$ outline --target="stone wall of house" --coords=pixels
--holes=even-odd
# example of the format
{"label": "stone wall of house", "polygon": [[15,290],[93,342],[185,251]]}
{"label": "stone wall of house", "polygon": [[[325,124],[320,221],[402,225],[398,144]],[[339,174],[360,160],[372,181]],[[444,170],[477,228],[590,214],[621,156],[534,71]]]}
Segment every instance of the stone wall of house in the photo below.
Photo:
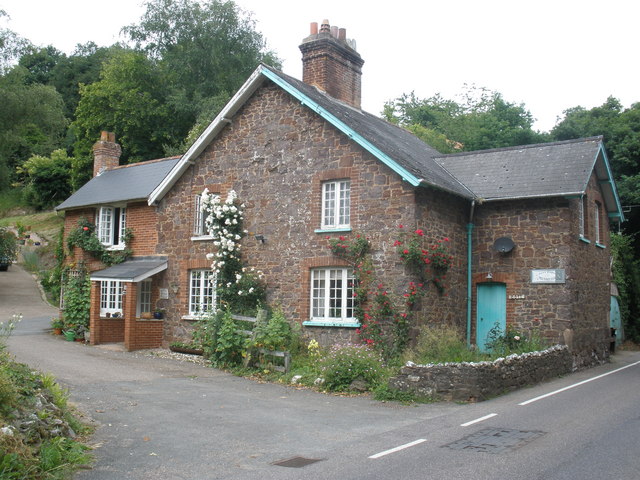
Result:
{"label": "stone wall of house", "polygon": [[[242,241],[243,259],[247,264],[264,272],[268,288],[268,303],[283,309],[288,318],[300,322],[308,320],[310,307],[310,268],[346,264],[331,254],[327,237],[363,235],[370,239],[376,272],[385,272],[380,278],[383,288],[402,294],[409,280],[393,245],[399,234],[398,225],[403,224],[407,229],[424,228],[427,237],[436,239],[448,235],[456,263],[451,273],[448,296],[439,296],[433,288],[423,303],[425,311],[440,319],[464,319],[464,227],[452,196],[427,189],[417,198],[413,187],[343,134],[276,87],[267,85],[258,90],[166,196],[158,209],[159,235],[158,252],[169,256],[170,265],[165,278],[165,285],[179,285],[179,292],[168,301],[166,340],[183,334],[188,324],[180,318],[186,314],[188,287],[188,268],[207,268],[206,253],[214,249],[212,242],[191,241],[194,217],[193,198],[205,189],[225,196],[231,188],[237,192],[239,201],[245,204],[245,228],[253,234],[263,235],[266,241],[262,244],[251,234]],[[321,184],[324,180],[351,179],[351,233],[316,232],[320,229]],[[304,330],[326,344],[337,339],[354,339],[354,328],[310,327]]]}
{"label": "stone wall of house", "polygon": [[[609,357],[610,335],[609,320],[611,275],[610,266],[611,254],[609,236],[609,221],[603,206],[604,202],[596,176],[592,175],[588,185],[584,206],[585,228],[584,239],[579,239],[580,225],[580,218],[578,205],[579,199],[571,200],[573,207],[572,231],[578,233],[572,236],[572,253],[570,262],[571,274],[570,282],[572,299],[571,321],[563,333],[563,340],[570,348],[574,355],[576,364],[580,366],[602,362]],[[598,243],[596,242],[595,221],[595,202],[600,204],[599,224],[600,228]]]}
{"label": "stone wall of house", "polygon": [[[499,282],[507,285],[507,324],[526,331],[537,331],[551,343],[567,343],[578,365],[602,361],[608,357],[609,339],[608,321],[610,284],[609,253],[607,246],[584,242],[580,236],[580,199],[553,198],[489,203],[479,206],[474,217],[473,300],[472,324],[475,328],[477,284],[484,282]],[[535,269],[565,269],[566,281],[560,284],[535,284],[531,282],[531,272]],[[501,237],[510,237],[516,246],[510,253],[499,253],[493,249],[494,241]],[[592,178],[588,194],[591,202],[602,201],[596,181]],[[602,214],[601,229],[608,232],[608,223]],[[586,213],[589,218],[595,212],[591,209]]]}
{"label": "stone wall of house", "polygon": [[403,367],[400,374],[390,380],[390,385],[394,388],[424,396],[450,401],[482,401],[529,385],[533,385],[571,372],[573,368],[573,357],[567,346],[558,345],[543,351],[510,356],[490,362],[466,363],[453,363],[433,365],[421,365],[409,364]]}

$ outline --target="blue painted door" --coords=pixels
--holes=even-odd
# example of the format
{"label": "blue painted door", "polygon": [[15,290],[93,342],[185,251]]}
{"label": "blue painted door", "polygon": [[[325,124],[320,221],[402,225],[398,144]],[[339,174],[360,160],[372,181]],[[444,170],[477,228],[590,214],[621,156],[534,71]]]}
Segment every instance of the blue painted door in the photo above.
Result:
{"label": "blue painted door", "polygon": [[620,309],[617,297],[611,295],[610,314],[610,327],[615,329],[616,337],[616,344],[618,345],[622,344],[624,337],[622,328],[621,315]]}
{"label": "blue painted door", "polygon": [[481,351],[486,351],[487,334],[497,324],[503,333],[506,329],[506,285],[501,283],[482,283],[477,285],[477,307],[476,330],[476,344]]}

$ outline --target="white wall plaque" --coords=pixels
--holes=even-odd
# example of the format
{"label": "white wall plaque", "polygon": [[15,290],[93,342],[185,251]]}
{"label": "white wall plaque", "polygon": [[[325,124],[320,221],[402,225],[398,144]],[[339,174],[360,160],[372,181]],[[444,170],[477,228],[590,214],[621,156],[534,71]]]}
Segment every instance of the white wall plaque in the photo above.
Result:
{"label": "white wall plaque", "polygon": [[159,298],[162,299],[169,299],[169,293],[167,288],[160,288],[159,291]]}
{"label": "white wall plaque", "polygon": [[531,270],[531,283],[538,284],[560,284],[565,283],[565,269],[546,269],[544,270]]}

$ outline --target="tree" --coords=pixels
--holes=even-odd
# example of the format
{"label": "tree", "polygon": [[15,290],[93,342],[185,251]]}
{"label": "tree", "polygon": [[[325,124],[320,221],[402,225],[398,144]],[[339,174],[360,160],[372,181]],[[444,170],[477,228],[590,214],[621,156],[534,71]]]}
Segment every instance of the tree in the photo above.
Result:
{"label": "tree", "polygon": [[146,2],[146,10],[139,24],[126,26],[122,31],[128,35],[135,47],[154,59],[167,77],[167,101],[172,112],[172,120],[183,139],[196,123],[209,123],[230,97],[243,83],[260,62],[268,63],[276,67],[280,67],[280,62],[272,52],[265,51],[265,41],[255,28],[255,21],[232,1],[209,0],[202,2],[191,0],[150,0]]}
{"label": "tree", "polygon": [[35,155],[28,159],[19,169],[25,176],[23,196],[27,203],[39,210],[45,209],[61,202],[71,194],[71,187],[70,175],[71,169],[71,161],[65,150],[59,149],[52,152],[50,157]]}
{"label": "tree", "polygon": [[625,109],[617,98],[609,97],[603,105],[588,110],[580,106],[569,109],[564,112],[564,118],[552,129],[551,134],[555,140],[561,140],[599,135],[603,136],[607,152],[622,204],[629,207],[625,215],[628,221],[623,224],[625,232],[632,236],[636,251],[636,255],[640,255],[640,236],[636,234],[640,231],[640,103],[636,103]]}
{"label": "tree", "polygon": [[76,136],[75,155],[80,161],[74,165],[73,184],[76,189],[90,178],[92,161],[91,148],[99,136],[101,130],[109,130],[115,132],[119,142],[123,148],[122,160],[130,163],[162,157],[165,145],[174,143],[181,139],[181,135],[176,135],[172,113],[167,103],[167,91],[165,78],[154,62],[141,53],[123,49],[104,64],[99,81],[80,87],[80,100],[72,127]]}
{"label": "tree", "polygon": [[[445,136],[449,148],[444,148],[442,153],[448,153],[453,150],[462,150],[466,151],[522,145],[547,141],[545,134],[534,131],[532,127],[534,119],[524,105],[507,102],[500,93],[486,89],[466,86],[461,101],[446,99],[439,94],[427,99],[419,99],[414,93],[403,95],[395,100],[386,103],[383,114],[389,120],[419,132],[418,125],[430,131]],[[441,139],[438,145],[431,145],[435,148],[443,148]]]}
{"label": "tree", "polygon": [[[11,67],[13,62],[19,58],[23,51],[25,51],[31,44],[25,39],[24,39],[8,28],[0,27],[0,76]],[[4,10],[0,9],[0,22],[9,18],[8,14]]]}
{"label": "tree", "polygon": [[0,190],[6,188],[15,177],[15,169],[32,155],[47,155],[53,150],[61,146],[67,122],[64,116],[62,99],[53,87],[36,84],[27,84],[28,71],[22,67],[16,66],[0,78],[0,148]]}

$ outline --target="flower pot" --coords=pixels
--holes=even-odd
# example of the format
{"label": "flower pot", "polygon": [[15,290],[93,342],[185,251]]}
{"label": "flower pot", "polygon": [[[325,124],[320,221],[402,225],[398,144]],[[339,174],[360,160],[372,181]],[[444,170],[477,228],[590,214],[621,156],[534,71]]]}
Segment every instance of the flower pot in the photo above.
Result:
{"label": "flower pot", "polygon": [[60,328],[53,328],[52,330],[55,335],[62,335],[62,329]]}
{"label": "flower pot", "polygon": [[75,332],[72,330],[67,331],[63,332],[66,341],[74,341],[75,337]]}
{"label": "flower pot", "polygon": [[161,312],[154,312],[153,314],[153,318],[156,319],[162,319],[163,317],[163,313]]}
{"label": "flower pot", "polygon": [[83,342],[85,341],[84,336],[84,335],[80,336],[75,336],[75,339],[74,337],[75,342]]}

